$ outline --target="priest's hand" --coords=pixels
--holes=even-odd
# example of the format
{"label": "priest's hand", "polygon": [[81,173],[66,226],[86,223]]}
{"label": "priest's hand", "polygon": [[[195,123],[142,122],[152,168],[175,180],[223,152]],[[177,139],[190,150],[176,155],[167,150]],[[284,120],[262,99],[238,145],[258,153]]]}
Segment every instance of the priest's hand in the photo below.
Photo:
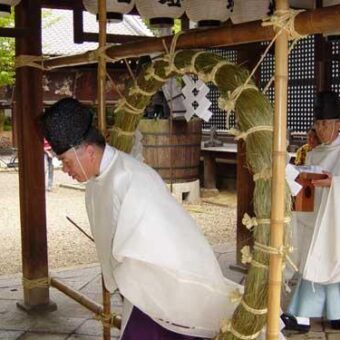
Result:
{"label": "priest's hand", "polygon": [[324,171],[323,172],[326,176],[327,174],[327,178],[315,180],[312,180],[312,184],[316,187],[330,187],[332,182],[332,174],[330,172]]}

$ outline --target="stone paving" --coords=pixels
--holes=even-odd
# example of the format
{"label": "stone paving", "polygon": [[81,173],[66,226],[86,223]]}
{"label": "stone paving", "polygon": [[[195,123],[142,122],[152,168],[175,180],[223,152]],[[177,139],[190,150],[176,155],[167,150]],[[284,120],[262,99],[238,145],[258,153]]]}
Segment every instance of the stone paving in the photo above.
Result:
{"label": "stone paving", "polygon": [[[28,340],[35,339],[57,340],[66,339],[82,339],[87,340],[98,339],[102,339],[102,328],[100,322],[94,319],[94,314],[60,292],[53,288],[50,289],[50,299],[57,304],[57,310],[53,312],[38,314],[39,313],[28,314],[16,306],[16,303],[22,301],[23,293],[21,282],[21,276],[15,274],[14,276],[0,277],[0,339],[9,339],[7,340],[22,339]],[[78,290],[96,302],[101,303],[101,280],[100,269],[98,265],[89,265],[52,273],[52,275],[73,288]],[[113,312],[121,312],[121,300],[119,294],[112,296],[111,303]],[[112,328],[112,339],[118,339],[119,332]]]}
{"label": "stone paving", "polygon": [[[17,307],[16,303],[22,301],[23,293],[21,282],[21,275],[0,276],[0,339],[9,340],[32,340],[36,339],[49,340],[65,340],[76,339],[89,340],[102,339],[102,326],[94,317],[92,313],[52,287],[50,291],[50,299],[57,304],[57,311],[41,314],[28,314]],[[53,272],[52,275],[73,288],[78,290],[96,302],[101,303],[101,280],[100,269],[98,265],[87,265]],[[307,334],[285,333],[288,340],[340,340],[340,333],[333,330],[326,324],[324,325],[321,320],[313,320],[311,331]],[[213,247],[225,276],[236,282],[240,283],[243,278],[243,274],[237,271],[231,271],[229,266],[235,263],[235,246],[231,244],[224,244]],[[112,312],[121,312],[121,299],[119,294],[114,294],[111,300]],[[119,339],[118,331],[112,328],[111,339]]]}

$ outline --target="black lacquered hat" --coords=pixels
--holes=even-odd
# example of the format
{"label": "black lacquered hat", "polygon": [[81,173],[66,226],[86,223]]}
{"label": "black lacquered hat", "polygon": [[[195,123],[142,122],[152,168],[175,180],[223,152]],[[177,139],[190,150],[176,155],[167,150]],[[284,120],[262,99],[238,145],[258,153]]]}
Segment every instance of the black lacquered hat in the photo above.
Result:
{"label": "black lacquered hat", "polygon": [[314,116],[315,120],[340,119],[340,101],[337,93],[330,91],[324,91],[318,93],[315,101],[314,108]]}
{"label": "black lacquered hat", "polygon": [[92,125],[93,114],[91,110],[74,98],[67,97],[62,99],[54,104],[49,108],[45,110],[45,112],[41,117],[42,130],[43,134],[50,144],[54,152],[58,155],[60,155],[71,148],[79,145],[83,140]]}

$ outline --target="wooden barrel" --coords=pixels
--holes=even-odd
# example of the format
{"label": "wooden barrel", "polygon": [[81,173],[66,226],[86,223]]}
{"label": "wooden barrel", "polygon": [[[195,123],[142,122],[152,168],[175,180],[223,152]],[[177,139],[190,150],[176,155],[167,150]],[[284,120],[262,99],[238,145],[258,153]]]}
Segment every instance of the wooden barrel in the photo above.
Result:
{"label": "wooden barrel", "polygon": [[198,179],[199,175],[199,169],[202,129],[202,123],[200,119],[194,119],[189,122],[182,120],[173,120],[172,125],[172,131],[170,137],[170,120],[166,119],[154,120],[148,119],[141,120],[138,128],[143,135],[143,154],[145,163],[154,168],[166,182],[188,182]]}

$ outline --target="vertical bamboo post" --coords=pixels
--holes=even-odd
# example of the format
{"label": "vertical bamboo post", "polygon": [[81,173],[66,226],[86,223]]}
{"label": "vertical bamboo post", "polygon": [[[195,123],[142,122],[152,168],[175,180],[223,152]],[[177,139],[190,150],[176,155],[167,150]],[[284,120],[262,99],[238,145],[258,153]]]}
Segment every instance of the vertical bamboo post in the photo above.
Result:
{"label": "vertical bamboo post", "polygon": [[[288,34],[284,29],[278,38],[275,45],[275,104],[274,127],[273,156],[272,182],[271,211],[271,225],[270,246],[279,249],[283,243],[285,199],[285,178],[286,156],[286,135],[287,113],[287,96],[288,74]],[[282,255],[276,254],[270,256],[268,291],[267,335],[265,339],[272,340],[279,340],[279,335],[280,301],[282,277]],[[289,10],[288,0],[276,0],[276,10]]]}
{"label": "vertical bamboo post", "polygon": [[[102,277],[102,289],[103,309],[103,314],[106,315],[110,315],[111,313],[111,300],[109,291],[106,289],[103,276]],[[106,340],[110,340],[111,338],[111,325],[104,323],[103,326],[103,339]]]}
{"label": "vertical bamboo post", "polygon": [[[97,101],[98,123],[98,127],[105,137],[106,134],[106,116],[105,93],[106,71],[106,61],[104,57],[100,56],[98,61],[97,78]],[[99,32],[99,47],[106,47],[106,0],[98,0],[98,10]],[[111,313],[110,293],[107,290],[104,284],[104,280],[102,276],[102,287],[103,309],[103,315],[110,315]],[[103,325],[103,340],[109,340],[111,337],[111,326],[105,323]]]}
{"label": "vertical bamboo post", "polygon": [[[98,120],[98,124],[99,130],[106,136],[106,119],[105,114],[106,110],[105,106],[105,94],[106,72],[106,61],[104,56],[100,56],[98,61],[97,76],[97,104]],[[98,10],[99,32],[99,47],[105,47],[106,45],[106,0],[98,0]]]}

